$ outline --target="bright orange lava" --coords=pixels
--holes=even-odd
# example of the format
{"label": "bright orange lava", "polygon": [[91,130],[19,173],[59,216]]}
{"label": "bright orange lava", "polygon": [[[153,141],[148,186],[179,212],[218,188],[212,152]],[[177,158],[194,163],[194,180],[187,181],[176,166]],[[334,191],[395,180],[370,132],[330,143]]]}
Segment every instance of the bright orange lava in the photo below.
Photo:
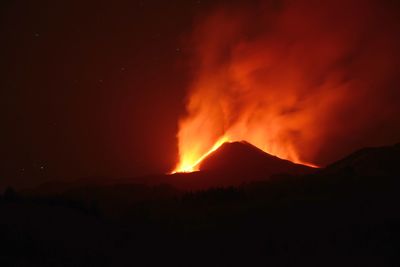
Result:
{"label": "bright orange lava", "polygon": [[214,144],[212,148],[202,155],[202,156],[198,157],[191,155],[190,154],[185,157],[183,157],[178,165],[174,171],[172,171],[172,175],[174,173],[185,173],[197,171],[199,170],[199,166],[200,162],[213,152],[217,150],[222,144],[229,141],[226,137],[222,137]]}

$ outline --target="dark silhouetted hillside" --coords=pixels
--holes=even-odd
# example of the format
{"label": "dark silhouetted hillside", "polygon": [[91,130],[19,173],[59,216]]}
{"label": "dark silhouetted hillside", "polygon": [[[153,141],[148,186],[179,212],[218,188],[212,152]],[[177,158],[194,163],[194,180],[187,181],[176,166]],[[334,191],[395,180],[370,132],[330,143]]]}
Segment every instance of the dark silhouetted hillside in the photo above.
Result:
{"label": "dark silhouetted hillside", "polygon": [[271,155],[244,141],[239,142],[225,143],[219,148],[204,159],[200,164],[200,170],[203,171],[219,171],[217,172],[237,175],[249,175],[263,177],[280,174],[288,174],[299,175],[312,173],[315,169],[288,161]]}
{"label": "dark silhouetted hillside", "polygon": [[320,172],[323,174],[330,175],[349,173],[364,176],[398,175],[400,175],[400,143],[392,146],[377,147],[363,148],[340,160],[328,166]]}
{"label": "dark silhouetted hillside", "polygon": [[201,162],[200,169],[202,171],[219,171],[235,173],[262,173],[263,175],[286,174],[297,174],[295,175],[312,173],[314,169],[309,167],[291,162],[271,155],[244,141],[238,142],[224,143],[220,148],[212,153]]}
{"label": "dark silhouetted hillside", "polygon": [[[257,179],[250,172],[244,175],[230,174],[223,169],[225,162],[207,162],[217,169],[184,174],[154,176],[154,180],[198,189],[178,190],[169,185],[149,185],[132,183],[122,180],[115,184],[108,184],[92,179],[70,183],[62,190],[62,185],[48,184],[30,192],[20,192],[10,187],[0,195],[0,266],[226,266],[323,266],[327,267],[348,266],[400,266],[398,253],[400,246],[400,184],[398,168],[398,146],[361,150],[315,174],[297,175],[279,175],[272,179]],[[239,162],[236,157],[226,158],[226,151],[240,151],[241,166],[250,166],[258,169],[265,165],[250,165],[259,161],[276,163],[273,172],[291,168],[270,155],[266,161],[264,154],[255,155],[240,144],[239,148],[235,145],[224,148],[216,154],[218,160],[220,152],[231,164]],[[203,187],[207,184],[211,186],[220,183],[221,187]],[[235,181],[237,186],[224,186]]]}

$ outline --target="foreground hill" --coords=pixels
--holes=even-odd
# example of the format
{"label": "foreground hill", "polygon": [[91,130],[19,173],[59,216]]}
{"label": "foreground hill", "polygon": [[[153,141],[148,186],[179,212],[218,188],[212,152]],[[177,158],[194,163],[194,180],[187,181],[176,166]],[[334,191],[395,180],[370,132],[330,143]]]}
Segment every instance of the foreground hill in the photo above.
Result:
{"label": "foreground hill", "polygon": [[[400,248],[400,181],[396,166],[398,147],[394,146],[359,151],[315,174],[298,176],[292,175],[249,183],[234,187],[216,188],[197,191],[177,191],[168,186],[112,184],[92,185],[87,180],[84,186],[70,185],[62,193],[52,185],[41,188],[29,195],[16,192],[10,189],[0,195],[0,266],[273,266],[324,266],[328,267],[347,266],[400,266],[398,252]],[[189,180],[218,179],[219,171],[201,171],[196,173],[154,177],[149,179]],[[379,171],[366,171],[372,166],[378,167]],[[249,175],[241,180],[257,180]],[[45,196],[44,191],[52,194]]]}

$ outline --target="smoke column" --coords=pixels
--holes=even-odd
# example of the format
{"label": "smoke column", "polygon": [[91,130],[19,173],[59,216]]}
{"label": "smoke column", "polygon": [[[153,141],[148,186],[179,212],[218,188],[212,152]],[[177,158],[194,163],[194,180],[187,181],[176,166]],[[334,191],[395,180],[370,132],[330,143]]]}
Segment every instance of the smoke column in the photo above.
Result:
{"label": "smoke column", "polygon": [[295,162],[323,165],[360,146],[384,143],[398,138],[400,121],[399,64],[399,7],[392,1],[329,1],[308,0],[304,1],[261,1],[255,4],[222,6],[199,19],[190,39],[190,44],[194,49],[192,57],[196,70],[187,97],[187,113],[179,122],[178,142],[180,159],[176,171],[191,171],[197,169],[193,166],[207,153],[225,141],[245,140],[269,153]]}

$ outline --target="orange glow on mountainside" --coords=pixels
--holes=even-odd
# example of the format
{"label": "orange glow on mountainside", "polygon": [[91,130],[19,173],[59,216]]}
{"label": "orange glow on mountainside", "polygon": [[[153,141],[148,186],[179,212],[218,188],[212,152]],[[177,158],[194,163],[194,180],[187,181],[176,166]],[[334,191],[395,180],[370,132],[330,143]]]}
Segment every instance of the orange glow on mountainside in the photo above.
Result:
{"label": "orange glow on mountainside", "polygon": [[[222,145],[227,142],[231,142],[231,140],[225,136],[223,136],[213,145],[211,149],[210,149],[205,153],[199,156],[198,151],[196,154],[196,150],[190,150],[189,148],[187,154],[183,155],[181,158],[181,160],[176,168],[176,169],[171,172],[172,174],[177,173],[187,173],[192,172],[199,171],[199,167],[201,162],[212,153],[218,149]],[[292,157],[291,161],[295,163],[302,164],[310,167],[317,168],[318,168],[318,166],[308,163],[302,162]]]}
{"label": "orange glow on mountainside", "polygon": [[180,163],[172,173],[184,173],[197,171],[199,170],[199,166],[202,160],[215,151],[224,143],[228,141],[227,137],[223,137],[217,141],[212,147],[212,148],[205,153],[200,156],[196,152],[195,150],[190,151],[183,157],[181,159]]}

